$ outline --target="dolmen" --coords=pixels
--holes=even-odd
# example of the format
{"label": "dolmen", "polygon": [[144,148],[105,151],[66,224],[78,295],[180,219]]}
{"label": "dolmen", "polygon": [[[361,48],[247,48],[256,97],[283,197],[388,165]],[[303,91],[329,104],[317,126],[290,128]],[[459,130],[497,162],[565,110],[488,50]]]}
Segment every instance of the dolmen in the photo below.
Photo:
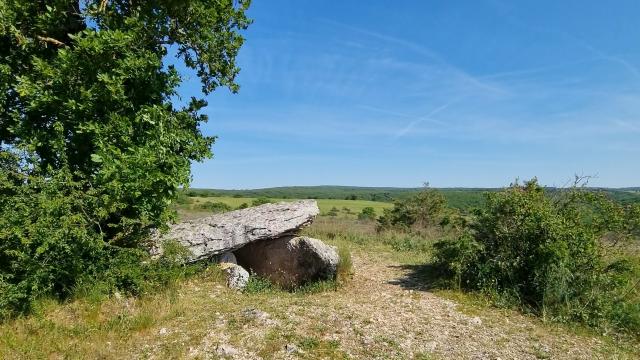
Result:
{"label": "dolmen", "polygon": [[227,282],[230,287],[240,289],[246,286],[250,272],[284,288],[292,289],[311,281],[330,279],[335,278],[339,257],[336,248],[325,244],[320,240],[297,235],[302,228],[312,223],[319,212],[316,200],[301,200],[293,202],[283,202],[258,206],[183,222],[172,225],[166,233],[155,233],[152,237],[150,252],[155,256],[162,255],[162,244],[168,240],[174,240],[190,251],[188,262],[211,261],[218,262],[227,274]]}

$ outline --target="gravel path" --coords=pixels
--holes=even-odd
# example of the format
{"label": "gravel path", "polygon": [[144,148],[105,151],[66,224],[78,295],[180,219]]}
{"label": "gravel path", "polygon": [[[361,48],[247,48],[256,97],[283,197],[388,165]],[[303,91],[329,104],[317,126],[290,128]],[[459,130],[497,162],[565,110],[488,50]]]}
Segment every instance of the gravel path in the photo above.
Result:
{"label": "gravel path", "polygon": [[160,335],[147,340],[154,344],[144,357],[165,358],[161,350],[170,342],[183,348],[181,358],[287,359],[567,359],[630,358],[625,353],[595,337],[575,335],[575,331],[543,323],[537,318],[525,316],[517,312],[497,309],[481,305],[459,304],[422,288],[414,276],[416,268],[395,263],[389,254],[358,252],[353,254],[355,274],[351,282],[338,290],[306,295],[282,293],[258,294],[239,294],[217,285],[212,293],[210,287],[199,284],[183,289],[180,297],[190,303],[196,302],[199,313],[183,317],[179,323],[167,324],[169,336],[162,340]]}

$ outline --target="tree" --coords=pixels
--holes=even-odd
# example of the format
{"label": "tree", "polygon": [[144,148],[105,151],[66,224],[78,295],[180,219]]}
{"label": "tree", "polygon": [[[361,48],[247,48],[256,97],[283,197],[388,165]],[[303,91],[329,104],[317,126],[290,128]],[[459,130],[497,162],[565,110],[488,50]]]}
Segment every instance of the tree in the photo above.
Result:
{"label": "tree", "polygon": [[[0,0],[0,151],[19,157],[19,162],[31,164],[26,169],[30,176],[49,178],[60,172],[69,173],[85,192],[92,191],[99,202],[97,213],[89,214],[108,239],[125,245],[149,228],[161,225],[169,219],[168,204],[175,198],[177,190],[190,182],[190,161],[199,161],[211,156],[210,148],[215,138],[202,135],[199,126],[208,118],[198,112],[207,104],[204,100],[193,98],[186,107],[175,107],[171,102],[181,81],[180,74],[166,59],[169,49],[189,68],[195,70],[202,83],[202,94],[209,94],[221,85],[237,92],[235,57],[244,40],[238,32],[250,23],[244,13],[250,2],[245,0],[160,0],[156,1],[108,0],[60,0],[52,1]],[[14,167],[13,171],[19,173],[25,169]]]}
{"label": "tree", "polygon": [[113,258],[125,253],[123,258],[140,259],[130,255],[141,243],[150,229],[164,226],[173,215],[169,205],[190,181],[190,163],[210,157],[214,138],[201,134],[200,127],[208,118],[199,112],[207,103],[202,99],[192,98],[185,107],[172,104],[182,79],[173,62],[182,63],[197,74],[202,84],[202,94],[206,95],[221,86],[237,91],[235,58],[244,40],[240,33],[251,23],[245,15],[249,0],[56,0],[44,1],[22,0],[0,0],[0,318],[6,314],[6,308],[24,312],[32,299],[42,295],[67,296],[83,276],[109,272],[109,265],[123,262]]}

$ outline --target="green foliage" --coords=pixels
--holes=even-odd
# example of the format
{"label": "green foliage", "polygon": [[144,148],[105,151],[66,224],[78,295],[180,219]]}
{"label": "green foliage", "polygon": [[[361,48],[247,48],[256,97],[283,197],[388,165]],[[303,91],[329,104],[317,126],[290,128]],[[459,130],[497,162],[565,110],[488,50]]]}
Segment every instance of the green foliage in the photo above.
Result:
{"label": "green foliage", "polygon": [[79,283],[78,287],[93,287],[98,284],[109,293],[117,291],[132,295],[138,295],[152,292],[166,287],[190,275],[194,274],[201,265],[184,265],[188,255],[188,250],[174,242],[166,242],[163,246],[163,254],[160,258],[152,260],[146,252],[141,250],[115,247],[110,247],[103,260],[99,263],[100,267],[93,277],[86,277]]}
{"label": "green foliage", "polygon": [[332,207],[327,214],[328,216],[332,216],[334,217],[338,215],[339,211],[340,210],[336,207]]}
{"label": "green foliage", "polygon": [[280,288],[267,279],[256,275],[252,273],[249,278],[246,286],[243,291],[246,293],[251,294],[268,293],[276,291],[281,290]]}
{"label": "green foliage", "polygon": [[[342,186],[295,186],[291,187],[282,187],[247,190],[195,189],[191,189],[192,196],[209,197],[233,197],[240,198],[245,197],[249,198],[264,197],[279,199],[328,199],[343,200],[355,194],[359,201],[372,201],[390,203],[396,200],[406,199],[415,195],[425,189],[421,188],[360,187]],[[444,196],[449,207],[467,213],[485,204],[485,193],[501,191],[501,188],[438,188],[437,190]],[[640,192],[636,189],[617,189],[608,188],[604,189],[591,189],[604,192],[615,200],[625,204],[640,204]],[[554,190],[549,187],[549,191]]]}
{"label": "green foliage", "polygon": [[444,215],[446,208],[446,200],[440,192],[434,189],[427,188],[419,193],[405,200],[398,200],[394,202],[394,207],[390,209],[385,209],[382,216],[378,220],[380,230],[394,228],[426,228],[438,224]]}
{"label": "green foliage", "polygon": [[213,138],[202,135],[199,127],[208,117],[199,113],[207,102],[193,98],[184,107],[175,107],[171,102],[182,80],[175,68],[164,62],[169,47],[176,50],[176,57],[200,77],[203,94],[208,94],[221,85],[237,91],[235,58],[244,38],[239,33],[250,24],[244,13],[249,1],[214,0],[133,2],[126,0],[100,1],[57,0],[46,2],[19,0],[3,0],[0,6],[0,232],[0,303],[3,312],[26,311],[34,298],[47,295],[68,296],[82,275],[112,271],[118,287],[140,289],[137,280],[156,270],[135,265],[125,272],[124,263],[142,261],[141,257],[118,248],[137,249],[151,228],[163,227],[173,216],[170,205],[182,188],[190,183],[190,163],[210,157]]}
{"label": "green foliage", "polygon": [[640,329],[637,301],[640,296],[636,281],[638,270],[627,260],[617,257],[607,256],[603,242],[606,236],[628,238],[630,209],[612,201],[602,194],[577,188],[548,195],[535,179],[522,185],[515,184],[505,191],[487,194],[487,205],[478,211],[469,231],[456,241],[448,240],[436,244],[435,263],[458,287],[480,290],[493,295],[501,304],[516,304],[534,312],[562,321],[578,321],[594,326],[610,326],[635,331]]}
{"label": "green foliage", "polygon": [[251,204],[251,206],[259,206],[265,204],[271,203],[275,202],[271,199],[264,197],[259,197],[261,198],[254,199]]}
{"label": "green foliage", "polygon": [[243,203],[242,203],[236,208],[239,210],[248,208],[250,206],[245,202]]}
{"label": "green foliage", "polygon": [[83,191],[78,183],[74,182],[68,173],[58,172],[51,178],[46,180],[40,177],[28,177],[23,173],[11,172],[3,165],[0,177],[0,317],[30,310],[33,299],[44,295],[62,297],[69,295],[78,279],[95,269],[95,262],[100,259],[105,245],[100,233],[95,230],[91,219],[83,214],[91,211],[97,200]]}
{"label": "green foliage", "polygon": [[221,202],[216,202],[208,201],[198,205],[199,209],[210,211],[216,213],[222,213],[227,212],[232,210],[231,206],[225,203]]}
{"label": "green foliage", "polygon": [[0,196],[0,249],[0,318],[30,311],[36,300],[42,297],[64,298],[79,292],[90,292],[87,288],[100,289],[107,293],[118,290],[131,293],[143,293],[162,286],[184,274],[183,262],[185,249],[168,243],[164,256],[156,261],[150,261],[145,251],[114,246],[104,241],[104,235],[100,230],[98,219],[90,217],[98,203],[94,192],[85,192],[68,172],[57,172],[54,177],[46,180],[38,176],[23,178],[25,172],[2,172],[0,174],[0,193],[7,196]]}
{"label": "green foliage", "polygon": [[431,243],[421,236],[417,236],[412,234],[400,232],[387,232],[383,238],[382,242],[390,246],[394,251],[403,252],[416,252],[425,253],[431,250]]}
{"label": "green foliage", "polygon": [[365,209],[364,207],[359,215],[358,213],[358,219],[361,220],[374,220],[376,219],[376,215],[375,210],[373,207],[365,207]]}
{"label": "green foliage", "polygon": [[175,200],[175,204],[180,205],[189,205],[193,203],[193,199],[184,192],[179,192]]}
{"label": "green foliage", "polygon": [[341,211],[347,215],[355,215],[355,214],[352,210],[351,208],[344,206]]}
{"label": "green foliage", "polygon": [[354,272],[352,259],[350,251],[348,247],[344,246],[338,247],[339,262],[337,266],[336,273],[336,279],[335,279],[338,284],[344,284],[351,280],[353,276]]}

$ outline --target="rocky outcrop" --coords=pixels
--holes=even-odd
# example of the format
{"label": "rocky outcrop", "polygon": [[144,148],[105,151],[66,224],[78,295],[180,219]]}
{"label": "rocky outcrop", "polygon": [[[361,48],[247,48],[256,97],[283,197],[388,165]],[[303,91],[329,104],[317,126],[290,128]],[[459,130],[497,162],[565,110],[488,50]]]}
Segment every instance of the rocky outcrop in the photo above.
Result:
{"label": "rocky outcrop", "polygon": [[295,288],[309,281],[324,279],[331,279],[335,276],[339,258],[336,248],[325,244],[319,240],[307,237],[296,237],[291,236],[251,243],[236,251],[235,254],[239,265],[260,276],[268,279],[272,282],[286,288]]}
{"label": "rocky outcrop", "polygon": [[335,277],[339,257],[335,248],[327,245],[316,239],[294,236],[302,227],[311,223],[319,211],[315,200],[302,200],[302,201],[268,204],[184,222],[171,226],[166,234],[153,234],[151,250],[152,255],[161,255],[163,242],[167,240],[175,240],[187,249],[191,254],[188,261],[208,260],[217,262],[227,275],[227,286],[236,289],[243,289],[248,284],[249,270],[285,288],[294,288],[310,281]]}
{"label": "rocky outcrop", "polygon": [[152,237],[151,251],[152,255],[158,255],[162,253],[162,242],[166,240],[176,240],[191,252],[190,261],[195,261],[212,258],[214,256],[233,251],[256,241],[274,239],[294,234],[301,228],[311,223],[319,211],[315,200],[303,200],[294,202],[283,202],[275,204],[266,204],[259,206],[179,223],[171,226],[166,234],[155,233]]}

